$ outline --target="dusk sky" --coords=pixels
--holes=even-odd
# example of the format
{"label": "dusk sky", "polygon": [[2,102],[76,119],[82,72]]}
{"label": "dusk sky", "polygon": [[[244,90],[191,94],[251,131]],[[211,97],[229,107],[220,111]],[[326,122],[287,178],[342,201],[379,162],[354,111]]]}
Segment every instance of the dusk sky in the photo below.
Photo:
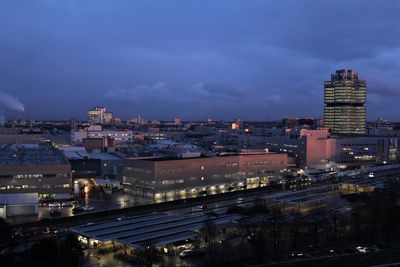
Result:
{"label": "dusk sky", "polygon": [[[361,78],[367,80],[367,119],[374,120],[381,116],[399,122],[400,84],[400,1],[378,0],[338,1],[262,0],[169,1],[109,0],[46,0],[0,0],[0,108],[10,117],[42,119],[85,119],[87,110],[94,106],[104,106],[125,120],[140,115],[146,119],[171,119],[176,116],[186,119],[216,119],[270,120],[290,116],[305,116],[320,117],[323,113],[323,83],[337,69],[349,68],[358,70]],[[7,100],[22,102],[26,111],[9,105]]]}

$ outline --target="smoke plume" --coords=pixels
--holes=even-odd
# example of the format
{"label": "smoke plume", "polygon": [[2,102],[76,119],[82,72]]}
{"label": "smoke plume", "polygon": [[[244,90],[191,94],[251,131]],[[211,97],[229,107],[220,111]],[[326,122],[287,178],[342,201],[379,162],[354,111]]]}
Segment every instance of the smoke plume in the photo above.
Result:
{"label": "smoke plume", "polygon": [[25,110],[23,103],[16,97],[2,92],[1,90],[0,93],[0,110],[3,109],[8,109],[17,111],[24,112]]}

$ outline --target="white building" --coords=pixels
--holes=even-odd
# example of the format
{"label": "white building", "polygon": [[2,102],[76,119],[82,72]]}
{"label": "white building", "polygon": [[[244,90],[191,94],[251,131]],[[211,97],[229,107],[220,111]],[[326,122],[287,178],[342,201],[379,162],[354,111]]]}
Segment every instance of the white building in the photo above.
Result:
{"label": "white building", "polygon": [[114,139],[116,143],[132,140],[134,139],[134,136],[132,131],[128,130],[124,131],[104,130],[101,125],[91,125],[85,129],[76,131],[71,131],[71,142],[74,144],[81,144],[83,139],[86,138],[97,138],[110,137]]}

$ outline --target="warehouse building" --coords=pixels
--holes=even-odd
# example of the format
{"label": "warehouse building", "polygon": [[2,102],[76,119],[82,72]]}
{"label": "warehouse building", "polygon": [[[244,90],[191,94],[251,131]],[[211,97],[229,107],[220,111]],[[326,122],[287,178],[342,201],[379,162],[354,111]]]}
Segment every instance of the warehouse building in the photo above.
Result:
{"label": "warehouse building", "polygon": [[27,144],[21,145],[9,144],[1,145],[0,150],[0,202],[7,211],[7,216],[17,215],[32,214],[37,213],[37,205],[39,200],[44,199],[69,199],[71,196],[71,167],[68,161],[64,157],[62,153],[51,145],[47,143],[39,144]]}
{"label": "warehouse building", "polygon": [[279,153],[269,153],[264,151],[263,153],[253,154],[244,154],[214,157],[187,158],[181,159],[169,157],[155,158],[129,159],[125,159],[122,171],[122,183],[125,191],[134,195],[150,198],[156,202],[195,197],[200,195],[222,193],[234,190],[254,188],[268,185],[270,181],[280,176],[281,172],[287,168],[288,162],[287,154]]}

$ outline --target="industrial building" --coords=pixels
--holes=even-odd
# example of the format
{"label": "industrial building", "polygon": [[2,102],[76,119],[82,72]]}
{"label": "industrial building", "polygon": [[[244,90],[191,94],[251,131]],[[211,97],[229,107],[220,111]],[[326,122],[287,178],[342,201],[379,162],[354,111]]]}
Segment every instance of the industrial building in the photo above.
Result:
{"label": "industrial building", "polygon": [[186,158],[182,159],[170,157],[133,159],[125,159],[122,172],[122,182],[125,191],[132,194],[149,198],[157,202],[191,197],[195,197],[199,195],[221,193],[228,191],[242,189],[259,187],[268,185],[272,179],[280,176],[280,171],[286,170],[288,163],[287,153],[269,153],[264,151],[263,153],[255,154],[244,154],[214,157]]}
{"label": "industrial building", "polygon": [[353,166],[357,166],[380,163],[380,164],[397,162],[399,159],[399,138],[393,136],[389,137],[383,136],[331,136],[326,129],[320,130],[313,130],[301,129],[300,131],[292,130],[289,135],[283,136],[265,137],[265,145],[270,151],[287,153],[297,159],[297,165],[301,168],[330,169],[340,165],[344,167]]}
{"label": "industrial building", "polygon": [[71,196],[71,167],[68,161],[64,157],[62,153],[51,145],[47,143],[39,144],[25,144],[23,145],[9,144],[2,145],[0,149],[0,201],[7,209],[7,216],[14,215],[33,214],[37,212],[37,204],[40,199],[69,199]]}
{"label": "industrial building", "polygon": [[135,137],[132,131],[128,130],[124,131],[119,131],[109,130],[103,129],[101,125],[92,125],[84,129],[83,129],[76,131],[71,131],[71,140],[72,144],[82,144],[84,139],[91,138],[98,138],[102,139],[105,138],[109,138],[113,139],[115,143],[118,143],[126,141],[134,140],[136,138]]}
{"label": "industrial building", "polygon": [[72,177],[76,179],[115,178],[117,174],[117,170],[118,166],[122,165],[122,159],[112,154],[104,152],[98,151],[87,152],[84,147],[74,147],[64,147],[60,148],[64,155],[68,160],[70,162],[73,173]]}

